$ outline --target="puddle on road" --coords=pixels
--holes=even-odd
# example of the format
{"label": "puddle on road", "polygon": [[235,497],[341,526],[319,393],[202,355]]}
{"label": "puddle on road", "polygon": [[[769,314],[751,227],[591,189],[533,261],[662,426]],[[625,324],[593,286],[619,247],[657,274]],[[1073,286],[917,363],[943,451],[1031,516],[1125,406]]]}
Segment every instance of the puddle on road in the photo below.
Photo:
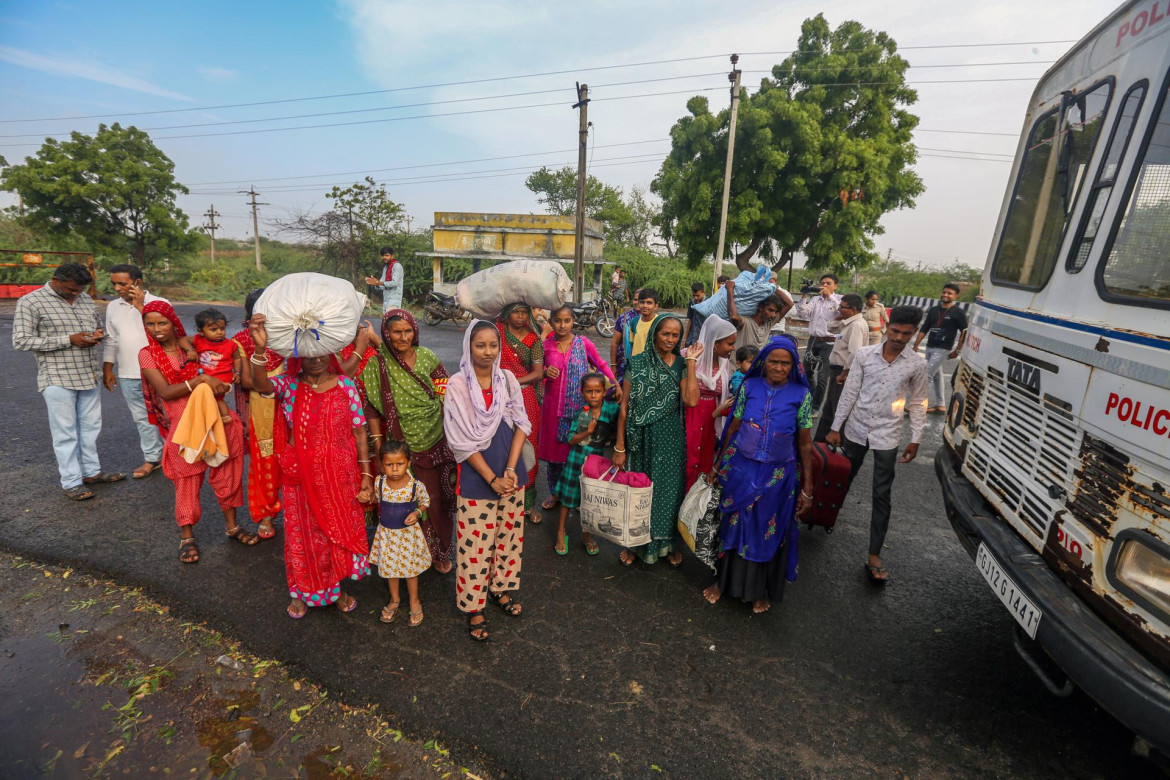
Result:
{"label": "puddle on road", "polygon": [[53,571],[0,553],[0,767],[4,778],[182,777],[187,778],[391,778],[476,777],[450,762],[441,746],[406,739],[373,710],[345,707],[308,682],[293,679],[278,663],[251,657],[216,631],[177,620],[135,591],[75,576],[69,582]]}

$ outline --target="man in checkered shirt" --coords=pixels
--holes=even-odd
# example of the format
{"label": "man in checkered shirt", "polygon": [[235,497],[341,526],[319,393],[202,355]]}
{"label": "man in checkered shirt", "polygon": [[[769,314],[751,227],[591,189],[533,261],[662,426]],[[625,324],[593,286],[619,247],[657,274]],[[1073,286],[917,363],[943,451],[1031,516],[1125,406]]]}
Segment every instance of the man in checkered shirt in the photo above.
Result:
{"label": "man in checkered shirt", "polygon": [[125,474],[102,472],[96,446],[102,420],[98,378],[101,354],[97,347],[104,337],[101,320],[93,300],[84,290],[92,281],[91,273],[81,264],[67,263],[57,268],[50,283],[18,299],[13,328],[13,345],[17,350],[34,352],[37,363],[37,386],[46,403],[52,439],[62,487],[71,499],[81,500],[94,497],[87,485],[124,479]]}

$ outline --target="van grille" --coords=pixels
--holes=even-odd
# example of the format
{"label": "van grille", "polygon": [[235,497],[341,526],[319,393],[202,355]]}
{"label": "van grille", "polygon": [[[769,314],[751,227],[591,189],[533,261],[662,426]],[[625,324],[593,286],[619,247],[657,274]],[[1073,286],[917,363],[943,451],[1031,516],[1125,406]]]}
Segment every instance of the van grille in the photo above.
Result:
{"label": "van grille", "polygon": [[1123,499],[1133,488],[1129,458],[1108,443],[1085,434],[1080,451],[1080,462],[1075,475],[1078,482],[1076,494],[1069,508],[1076,518],[1103,537],[1111,536],[1111,528],[1117,516],[1118,507]]}
{"label": "van grille", "polygon": [[964,362],[959,379],[960,385],[966,388],[963,412],[960,424],[970,431],[974,431],[978,412],[981,402],[984,389],[984,382],[982,376],[972,371],[969,365]]}
{"label": "van grille", "polygon": [[990,367],[985,380],[972,370],[965,378],[969,399],[973,391],[979,401],[970,422],[964,414],[964,425],[974,433],[968,450],[967,467],[972,478],[982,483],[1002,500],[1001,511],[1024,527],[1037,547],[1041,546],[1055,511],[1063,504],[1061,497],[1071,481],[1071,473],[1079,435],[1067,410],[1069,404],[1050,395],[1039,398],[1025,387],[1009,382],[1001,371]]}

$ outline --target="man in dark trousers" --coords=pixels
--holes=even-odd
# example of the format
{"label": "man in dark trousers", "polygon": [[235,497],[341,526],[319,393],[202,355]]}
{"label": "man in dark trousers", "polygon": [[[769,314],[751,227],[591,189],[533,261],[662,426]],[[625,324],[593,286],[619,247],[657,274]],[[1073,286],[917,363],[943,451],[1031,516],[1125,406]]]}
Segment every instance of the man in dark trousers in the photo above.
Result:
{"label": "man in dark trousers", "polygon": [[[885,584],[889,577],[880,557],[888,527],[891,509],[891,494],[896,462],[907,463],[915,458],[924,427],[927,378],[926,361],[908,346],[921,320],[921,311],[915,307],[897,306],[891,312],[885,341],[876,345],[860,347],[852,362],[826,443],[832,446],[844,445],[844,452],[851,462],[851,483],[864,461],[867,452],[873,449],[874,467],[870,539],[866,569],[867,577],[876,584]],[[899,461],[898,452],[903,422],[903,408],[910,412],[910,439]]]}
{"label": "man in dark trousers", "polygon": [[838,308],[838,318],[829,324],[829,330],[838,337],[829,356],[829,379],[825,406],[814,436],[814,441],[825,441],[830,430],[844,385],[847,380],[850,368],[858,350],[868,342],[868,326],[862,311],[863,303],[861,297],[855,294],[842,295]]}
{"label": "man in dark trousers", "polygon": [[[965,313],[955,302],[959,294],[959,287],[953,283],[946,283],[941,291],[939,304],[931,308],[924,319],[914,345],[915,352],[923,338],[927,338],[926,355],[929,384],[929,397],[928,414],[945,414],[946,402],[942,370],[946,360],[956,358],[963,346],[968,325]],[[959,344],[954,343],[957,334]]]}

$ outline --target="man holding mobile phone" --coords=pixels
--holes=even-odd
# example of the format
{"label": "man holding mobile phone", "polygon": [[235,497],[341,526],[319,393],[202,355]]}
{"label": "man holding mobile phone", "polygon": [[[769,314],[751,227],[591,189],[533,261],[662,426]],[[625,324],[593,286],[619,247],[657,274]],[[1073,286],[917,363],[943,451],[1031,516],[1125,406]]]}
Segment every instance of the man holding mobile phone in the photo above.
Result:
{"label": "man holding mobile phone", "polygon": [[97,376],[100,354],[96,348],[104,338],[100,316],[92,299],[84,290],[92,281],[92,275],[83,265],[66,262],[57,268],[48,284],[20,298],[17,303],[13,326],[13,345],[17,350],[34,352],[37,363],[37,386],[46,403],[53,446],[58,465],[61,484],[67,496],[74,500],[84,500],[95,496],[88,486],[95,483],[115,482],[125,478],[125,474],[102,472],[96,446],[101,427],[101,408]]}
{"label": "man holding mobile phone", "polygon": [[142,388],[141,372],[138,361],[138,352],[148,344],[143,324],[142,310],[146,303],[166,300],[145,291],[142,272],[136,265],[122,264],[110,268],[111,284],[118,297],[106,307],[106,337],[104,341],[103,383],[108,391],[120,390],[137,427],[144,463],[131,473],[136,480],[148,476],[161,466],[163,441],[157,427],[150,422]]}

